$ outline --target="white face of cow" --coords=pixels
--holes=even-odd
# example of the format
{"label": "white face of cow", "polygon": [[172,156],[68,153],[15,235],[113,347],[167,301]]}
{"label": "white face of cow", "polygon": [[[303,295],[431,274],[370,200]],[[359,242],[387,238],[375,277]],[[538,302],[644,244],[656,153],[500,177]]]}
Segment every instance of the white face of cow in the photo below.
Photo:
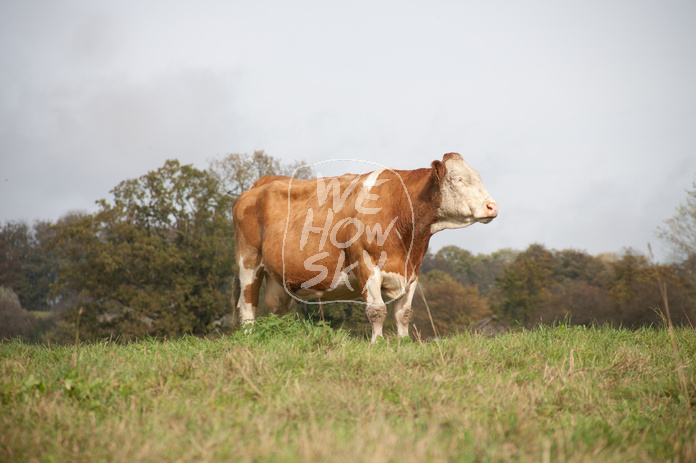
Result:
{"label": "white face of cow", "polygon": [[441,184],[441,204],[438,210],[438,221],[431,226],[431,234],[447,228],[463,228],[477,222],[488,223],[497,217],[498,209],[497,204],[492,198],[482,184],[481,178],[477,171],[470,166],[459,155],[445,156],[446,172]]}

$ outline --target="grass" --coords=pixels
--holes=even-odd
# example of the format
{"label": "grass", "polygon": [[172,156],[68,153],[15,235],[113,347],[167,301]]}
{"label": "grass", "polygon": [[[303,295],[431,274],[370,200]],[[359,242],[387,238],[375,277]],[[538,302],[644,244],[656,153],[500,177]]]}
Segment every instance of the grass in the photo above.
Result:
{"label": "grass", "polygon": [[696,337],[691,329],[674,329],[683,364],[676,365],[666,329],[631,330],[558,326],[511,333],[492,338],[471,334],[441,340],[442,355],[434,343],[401,342],[388,338],[373,346],[339,331],[274,317],[260,321],[251,337],[241,333],[216,339],[183,338],[169,341],[147,340],[127,344],[103,343],[65,347],[28,345],[16,340],[0,345],[0,461],[143,461],[412,462],[433,461],[696,461],[696,429],[675,371],[679,368],[686,376],[690,397],[696,397]]}
{"label": "grass", "polygon": [[40,320],[45,320],[50,319],[55,316],[52,312],[48,311],[31,311],[29,313],[31,314],[35,317]]}

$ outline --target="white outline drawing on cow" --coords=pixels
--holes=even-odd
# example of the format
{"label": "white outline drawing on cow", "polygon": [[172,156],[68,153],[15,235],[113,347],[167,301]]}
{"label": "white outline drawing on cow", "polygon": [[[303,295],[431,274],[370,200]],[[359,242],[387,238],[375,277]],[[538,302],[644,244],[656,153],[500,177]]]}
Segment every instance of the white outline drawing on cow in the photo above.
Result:
{"label": "white outline drawing on cow", "polygon": [[[295,170],[288,185],[288,210],[285,233],[283,237],[283,264],[285,264],[285,256],[288,228],[290,223],[291,209],[290,192],[295,174],[303,167],[313,167],[331,162],[358,162],[381,168],[368,174],[356,175],[345,190],[341,191],[340,184],[335,177],[325,178],[317,176],[317,200],[320,207],[325,206],[329,199],[329,191],[333,192],[331,207],[327,208],[327,218],[321,226],[314,226],[314,208],[307,210],[300,238],[300,251],[304,250],[311,233],[321,234],[319,245],[319,253],[311,255],[304,260],[304,268],[309,272],[320,272],[311,279],[302,283],[301,288],[310,289],[327,276],[330,270],[326,266],[316,263],[328,255],[324,248],[327,244],[333,245],[339,253],[330,288],[335,290],[339,284],[345,284],[350,292],[354,291],[349,276],[352,269],[360,264],[360,259],[345,267],[346,249],[364,235],[368,243],[376,242],[378,246],[382,247],[399,217],[395,215],[385,228],[378,222],[371,224],[352,216],[345,217],[334,223],[332,219],[334,214],[352,206],[348,202],[348,194],[359,189],[351,210],[372,217],[381,211],[382,207],[367,207],[365,200],[374,202],[379,200],[379,195],[370,192],[371,188],[387,183],[391,179],[378,179],[379,175],[386,169],[398,177],[409,203],[409,214],[413,220],[413,209],[410,197],[402,178],[394,170],[376,162],[350,159],[335,159],[308,164]],[[363,251],[361,256],[362,262],[372,271],[383,267],[388,257],[387,252],[382,249],[375,264],[369,253]],[[338,231],[348,225],[354,225],[357,230],[347,241],[337,242]],[[284,288],[297,302],[319,305],[320,301],[306,300],[293,294],[288,288],[283,278]],[[384,303],[388,304],[405,293],[405,286],[395,297]],[[352,299],[333,299],[327,302],[356,302]],[[408,265],[408,257],[412,248],[413,240],[408,244],[408,252],[404,266]],[[361,289],[360,294],[366,294],[370,280]],[[286,274],[284,265],[283,276]],[[363,176],[367,177],[361,182]]]}
{"label": "white outline drawing on cow", "polygon": [[286,313],[292,299],[305,303],[355,300],[361,298],[372,326],[372,343],[381,335],[387,304],[393,300],[398,336],[406,337],[412,312],[411,304],[417,285],[421,262],[433,234],[447,228],[462,228],[477,222],[488,223],[497,216],[498,208],[482,184],[479,174],[456,153],[447,153],[443,159],[432,161],[430,169],[395,170],[371,161],[335,160],[366,163],[381,168],[372,172],[306,180],[280,176],[263,177],[239,197],[234,207],[234,216],[240,289],[233,302],[243,324],[254,322],[261,281],[266,278],[265,303],[276,313]]}

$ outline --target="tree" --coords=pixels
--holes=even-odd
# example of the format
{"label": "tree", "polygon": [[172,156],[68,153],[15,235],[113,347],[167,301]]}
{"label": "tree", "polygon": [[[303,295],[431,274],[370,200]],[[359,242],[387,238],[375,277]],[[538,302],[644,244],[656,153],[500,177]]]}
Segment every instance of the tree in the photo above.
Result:
{"label": "tree", "polygon": [[525,325],[531,321],[531,314],[538,307],[550,296],[549,289],[552,283],[552,275],[554,255],[541,244],[532,244],[526,251],[518,255],[513,262],[505,265],[502,276],[497,279],[497,285],[499,289],[501,301],[499,308],[502,316],[509,321],[517,321]]}
{"label": "tree", "polygon": [[68,312],[68,318],[76,323],[79,317],[80,331],[96,337],[120,333],[125,339],[146,334],[159,335],[174,335],[184,333],[204,333],[212,329],[216,321],[231,310],[229,302],[231,278],[235,268],[233,230],[231,219],[232,198],[222,192],[218,181],[207,172],[169,159],[163,167],[135,179],[123,181],[111,191],[114,201],[100,200],[98,213],[74,217],[55,226],[56,237],[53,246],[63,260],[59,281],[60,290],[76,295],[76,303]]}
{"label": "tree", "polygon": [[696,255],[696,179],[692,185],[692,189],[686,191],[687,195],[686,202],[679,205],[676,209],[676,213],[672,218],[665,220],[665,227],[658,227],[658,237],[664,241],[670,248],[672,252],[672,256],[675,260],[680,261],[687,259],[692,256]]}
{"label": "tree", "polygon": [[603,261],[584,252],[572,249],[568,249],[554,252],[554,259],[555,265],[553,271],[555,278],[560,281],[566,279],[583,281],[590,285],[597,286],[602,286],[607,268]]}
{"label": "tree", "polygon": [[578,325],[585,325],[593,323],[610,323],[616,319],[615,307],[607,291],[603,288],[589,284],[581,279],[566,279],[549,288],[549,297],[543,300],[541,304],[535,308],[530,317],[531,322],[549,323],[558,322],[567,322]]}
{"label": "tree", "polygon": [[28,336],[30,333],[35,320],[31,313],[22,308],[18,296],[10,289],[0,285],[0,340],[17,336]]}
{"label": "tree", "polygon": [[514,251],[507,249],[503,249],[488,255],[480,254],[476,256],[475,262],[472,269],[472,283],[477,286],[482,296],[488,297],[495,288],[497,278],[503,275],[504,264],[514,261],[518,254],[519,256],[519,251]]}
{"label": "tree", "polygon": [[7,222],[0,231],[0,284],[17,291],[22,292],[29,289],[30,284],[23,270],[23,263],[26,259],[30,251],[31,245],[31,235],[29,226],[25,223],[19,222]]}
{"label": "tree", "polygon": [[514,260],[514,258],[519,252],[507,250],[502,250],[490,255],[479,254],[475,256],[469,251],[453,245],[443,247],[433,256],[427,254],[422,263],[421,274],[436,269],[443,270],[464,286],[477,286],[481,294],[485,296],[493,289],[496,280],[503,272],[503,263]]}
{"label": "tree", "polygon": [[658,324],[662,323],[663,301],[657,283],[657,272],[667,286],[673,323],[688,323],[693,316],[693,285],[679,273],[679,269],[670,266],[651,264],[643,254],[628,248],[620,258],[610,264],[610,270],[607,283],[609,293],[612,297],[616,307],[615,321],[624,325],[634,327],[651,324]]}
{"label": "tree", "polygon": [[624,306],[637,296],[640,287],[654,281],[654,274],[648,267],[648,262],[645,256],[630,248],[625,251],[625,253],[620,258],[611,264],[611,271],[609,275],[607,284],[609,288],[609,292],[618,304]]}
{"label": "tree", "polygon": [[474,255],[469,251],[458,247],[458,246],[451,245],[441,248],[435,255],[435,260],[443,260],[449,263],[458,280],[464,284],[471,284],[475,278],[473,273],[473,269],[476,259]]}
{"label": "tree", "polygon": [[12,289],[16,293],[23,308],[30,310],[48,310],[51,305],[50,289],[56,278],[57,262],[55,255],[47,251],[46,246],[52,237],[49,222],[38,221],[31,227],[22,222],[15,222],[9,221],[0,230],[0,284]]}
{"label": "tree", "polygon": [[235,198],[252,186],[256,180],[266,175],[285,175],[303,179],[311,178],[313,171],[300,160],[290,164],[282,164],[279,159],[269,155],[262,151],[255,151],[252,155],[231,153],[219,159],[215,159],[210,162],[209,172],[219,183],[223,190]]}
{"label": "tree", "polygon": [[437,334],[441,335],[466,329],[471,325],[490,314],[490,310],[487,301],[480,296],[476,286],[464,286],[442,270],[433,270],[423,275],[420,279],[424,294],[431,312],[437,333],[433,332],[426,306],[419,292],[414,298],[413,306],[414,310],[412,322],[424,336],[433,336]]}
{"label": "tree", "polygon": [[454,277],[456,273],[451,264],[451,263],[443,259],[437,258],[428,250],[423,257],[420,270],[420,274],[423,275],[431,271],[436,270],[442,271]]}

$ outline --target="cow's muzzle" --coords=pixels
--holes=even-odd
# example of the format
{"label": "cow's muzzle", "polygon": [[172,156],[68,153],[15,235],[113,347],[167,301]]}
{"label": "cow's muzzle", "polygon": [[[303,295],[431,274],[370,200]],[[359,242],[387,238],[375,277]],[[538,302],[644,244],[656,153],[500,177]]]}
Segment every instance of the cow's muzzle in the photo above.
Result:
{"label": "cow's muzzle", "polygon": [[492,201],[487,203],[486,202],[483,212],[482,217],[477,218],[477,221],[485,224],[490,223],[493,219],[497,217],[498,213],[498,207],[496,202]]}

